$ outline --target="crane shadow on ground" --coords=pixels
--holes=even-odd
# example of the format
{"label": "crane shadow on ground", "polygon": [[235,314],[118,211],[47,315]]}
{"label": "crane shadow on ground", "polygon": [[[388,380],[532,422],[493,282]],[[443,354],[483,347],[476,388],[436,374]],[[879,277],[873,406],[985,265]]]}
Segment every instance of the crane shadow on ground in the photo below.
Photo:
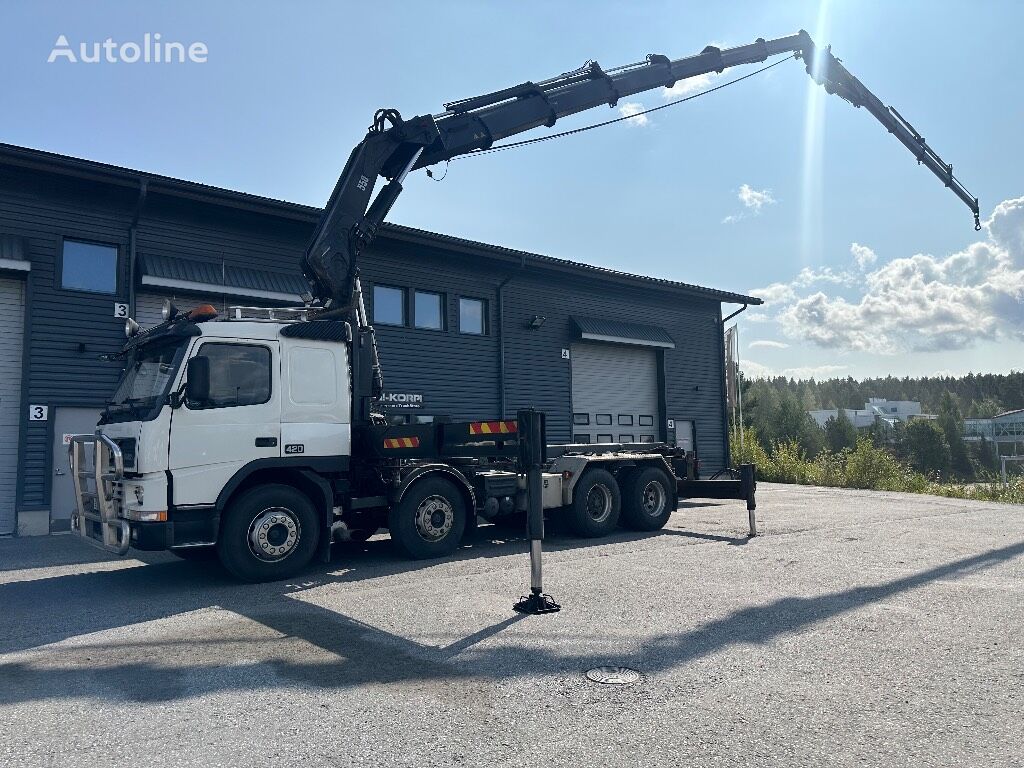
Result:
{"label": "crane shadow on ground", "polygon": [[[386,541],[371,541],[349,553],[345,572],[332,574],[333,565],[313,570],[303,584],[240,585],[228,579],[213,565],[164,561],[116,571],[55,577],[0,586],[0,598],[8,620],[0,641],[0,653],[19,655],[5,662],[0,656],[0,705],[42,700],[97,697],[115,701],[163,701],[188,698],[214,692],[287,686],[340,689],[363,685],[435,682],[446,685],[577,671],[608,662],[602,655],[542,644],[484,643],[528,617],[512,615],[442,647],[428,645],[385,631],[301,597],[310,588],[370,579],[420,568],[419,564],[395,563]],[[617,657],[616,663],[637,666],[652,674],[684,666],[730,646],[763,644],[939,580],[957,580],[1024,554],[1023,541],[877,584],[808,597],[783,597],[765,604],[748,606],[680,632],[653,634],[634,653]],[[87,638],[81,636],[203,609],[225,610],[224,621],[235,615],[241,635],[203,637],[200,633],[160,640]],[[525,541],[491,542],[478,539],[455,556],[459,559],[525,551]],[[264,653],[266,647],[290,640],[317,652],[299,652],[294,644],[281,653]],[[444,605],[408,605],[400,611],[443,611]],[[38,646],[72,638],[59,652]],[[580,543],[552,542],[553,547],[585,546]],[[254,621],[262,634],[251,634]]]}

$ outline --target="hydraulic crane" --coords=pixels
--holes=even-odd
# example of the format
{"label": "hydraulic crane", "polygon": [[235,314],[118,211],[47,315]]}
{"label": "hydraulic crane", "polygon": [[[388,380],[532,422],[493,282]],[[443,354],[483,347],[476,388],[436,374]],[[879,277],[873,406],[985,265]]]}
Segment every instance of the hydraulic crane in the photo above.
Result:
{"label": "hydraulic crane", "polygon": [[[316,301],[325,315],[351,317],[354,327],[370,331],[363,342],[371,346],[371,369],[360,378],[374,394],[357,391],[357,398],[368,401],[356,409],[356,419],[368,420],[371,399],[382,390],[382,378],[375,352],[376,345],[363,308],[356,265],[360,253],[369,245],[401,192],[404,180],[411,171],[492,147],[496,141],[542,126],[552,127],[558,119],[602,105],[615,106],[620,99],[660,87],[671,87],[678,81],[768,59],[785,53],[802,60],[811,79],[856,107],[864,107],[924,165],[973,211],[976,229],[980,229],[979,204],[916,129],[895,109],[887,106],[844,67],[828,48],[818,48],[804,29],[795,34],[725,49],[709,46],[696,55],[674,60],[659,54],[649,54],[644,61],[606,70],[592,60],[580,68],[540,82],[527,82],[495,92],[445,104],[445,112],[403,120],[398,110],[378,109],[366,136],[352,151],[300,264]],[[389,181],[371,201],[378,174]]]}

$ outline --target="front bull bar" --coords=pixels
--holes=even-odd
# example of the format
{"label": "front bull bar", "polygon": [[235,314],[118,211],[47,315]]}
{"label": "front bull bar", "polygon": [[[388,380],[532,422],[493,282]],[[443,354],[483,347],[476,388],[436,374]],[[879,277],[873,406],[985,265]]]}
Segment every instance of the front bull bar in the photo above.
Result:
{"label": "front bull bar", "polygon": [[[107,551],[124,556],[130,547],[130,528],[128,522],[119,516],[123,505],[121,496],[124,471],[123,456],[120,447],[110,438],[98,432],[94,434],[72,435],[68,447],[70,468],[74,485],[76,508],[72,518],[72,528],[89,542]],[[84,468],[88,464],[86,447],[92,445],[93,460],[89,469]]]}

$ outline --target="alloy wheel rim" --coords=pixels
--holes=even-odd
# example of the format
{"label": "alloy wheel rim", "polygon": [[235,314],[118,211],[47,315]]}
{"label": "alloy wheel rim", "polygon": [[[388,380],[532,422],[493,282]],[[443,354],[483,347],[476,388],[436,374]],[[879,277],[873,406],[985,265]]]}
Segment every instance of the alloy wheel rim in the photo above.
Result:
{"label": "alloy wheel rim", "polygon": [[417,507],[415,515],[415,526],[418,535],[426,541],[431,542],[439,541],[449,534],[454,524],[454,509],[451,503],[447,498],[437,495],[432,495],[423,499]]}
{"label": "alloy wheel rim", "polygon": [[294,552],[301,537],[301,525],[292,511],[281,507],[270,507],[256,515],[249,527],[247,539],[250,551],[259,559],[268,562],[275,562],[285,559]]}
{"label": "alloy wheel rim", "polygon": [[610,489],[602,483],[597,483],[588,492],[586,500],[586,508],[588,514],[594,522],[600,523],[607,519],[611,513],[612,503],[612,497]]}
{"label": "alloy wheel rim", "polygon": [[644,512],[650,516],[655,517],[662,513],[666,504],[666,494],[664,488],[660,482],[652,480],[643,488],[642,505]]}

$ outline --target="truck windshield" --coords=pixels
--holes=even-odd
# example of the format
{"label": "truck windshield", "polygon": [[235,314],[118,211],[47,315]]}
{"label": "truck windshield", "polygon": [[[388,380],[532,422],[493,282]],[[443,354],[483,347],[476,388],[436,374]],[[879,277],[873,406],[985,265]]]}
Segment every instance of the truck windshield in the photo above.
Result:
{"label": "truck windshield", "polygon": [[119,406],[144,407],[152,406],[163,400],[180,363],[181,355],[185,342],[179,338],[171,341],[144,346],[135,350],[129,360],[122,377],[109,404],[111,411]]}

